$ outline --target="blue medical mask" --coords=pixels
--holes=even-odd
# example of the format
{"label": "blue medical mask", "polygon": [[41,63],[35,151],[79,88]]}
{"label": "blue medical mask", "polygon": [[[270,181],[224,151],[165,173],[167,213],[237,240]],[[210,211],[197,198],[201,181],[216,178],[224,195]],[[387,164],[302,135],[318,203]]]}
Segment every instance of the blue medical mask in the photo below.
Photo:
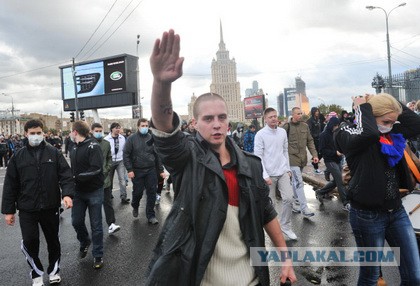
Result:
{"label": "blue medical mask", "polygon": [[378,129],[380,132],[380,133],[384,134],[389,133],[392,129],[394,127],[390,126],[392,127],[388,127],[381,125],[377,124]]}
{"label": "blue medical mask", "polygon": [[140,129],[139,127],[139,132],[144,135],[146,135],[148,132],[148,127],[141,127]]}
{"label": "blue medical mask", "polygon": [[102,139],[103,137],[103,132],[94,132],[93,135],[96,139]]}

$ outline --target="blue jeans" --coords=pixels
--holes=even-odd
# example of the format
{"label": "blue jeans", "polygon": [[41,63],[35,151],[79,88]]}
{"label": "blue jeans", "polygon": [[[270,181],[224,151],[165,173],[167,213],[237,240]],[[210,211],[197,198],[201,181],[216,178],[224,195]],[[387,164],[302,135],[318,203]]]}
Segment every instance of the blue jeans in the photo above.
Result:
{"label": "blue jeans", "polygon": [[157,185],[158,184],[156,171],[157,170],[153,169],[147,172],[138,169],[134,169],[134,177],[132,180],[133,185],[132,200],[131,206],[135,209],[139,208],[140,201],[143,195],[144,188],[146,191],[147,197],[146,210],[146,215],[147,219],[155,218],[155,213],[154,208],[156,199]]}
{"label": "blue jeans", "polygon": [[87,247],[91,242],[85,222],[86,209],[88,209],[92,234],[92,244],[93,242],[92,253],[93,257],[103,257],[103,239],[102,216],[102,208],[104,197],[104,189],[100,188],[92,192],[80,192],[76,191],[73,199],[72,216],[72,224],[77,234],[77,238],[80,243],[80,247]]}
{"label": "blue jeans", "polygon": [[[400,264],[399,268],[401,279],[401,285],[420,285],[420,262],[419,253],[414,230],[403,206],[391,212],[385,211],[374,211],[362,210],[351,208],[349,219],[355,237],[356,243],[358,247],[383,247],[386,240],[391,247],[400,247]],[[358,285],[377,285],[377,281],[379,276],[380,265],[376,266],[361,266],[358,281]]]}

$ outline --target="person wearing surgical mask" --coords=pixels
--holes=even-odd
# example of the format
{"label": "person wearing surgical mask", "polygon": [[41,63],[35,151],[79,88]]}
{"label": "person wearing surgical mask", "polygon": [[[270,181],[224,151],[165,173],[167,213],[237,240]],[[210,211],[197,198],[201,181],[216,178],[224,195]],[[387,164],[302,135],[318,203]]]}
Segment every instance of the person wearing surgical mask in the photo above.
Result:
{"label": "person wearing surgical mask", "polygon": [[[51,145],[44,141],[43,123],[39,120],[28,120],[24,127],[27,143],[11,157],[5,176],[1,211],[5,216],[6,224],[12,226],[16,223],[15,214],[19,209],[19,222],[22,233],[21,247],[27,261],[30,261],[32,285],[43,285],[43,275],[47,274],[50,285],[61,283],[60,273],[61,249],[59,234],[61,200],[67,209],[73,207],[74,187],[73,176],[69,165],[61,152]],[[44,268],[39,256],[40,241],[39,236],[39,229],[43,230],[48,251],[48,267]]]}
{"label": "person wearing surgical mask", "polygon": [[[401,200],[400,189],[413,190],[408,167],[404,155],[406,139],[420,134],[420,117],[407,107],[399,102],[391,95],[383,93],[374,95],[358,96],[353,98],[356,121],[355,125],[341,127],[334,137],[337,150],[345,155],[352,176],[348,186],[348,197],[350,204],[349,220],[353,231],[357,247],[384,247],[386,241],[390,247],[399,248],[401,263],[399,267],[401,279],[401,285],[420,285],[420,260],[418,246],[413,227]],[[358,285],[376,285],[380,274],[380,262],[376,265],[368,266],[360,266]]]}
{"label": "person wearing surgical mask", "polygon": [[159,203],[160,197],[157,196],[158,174],[161,178],[165,178],[165,175],[163,166],[155,151],[152,137],[149,133],[149,124],[148,120],[144,118],[140,118],[137,123],[138,131],[132,135],[127,139],[123,153],[123,157],[124,165],[127,170],[129,179],[131,179],[133,184],[132,200],[131,205],[133,209],[132,212],[134,218],[138,217],[138,213],[140,201],[143,195],[144,189],[146,189],[147,198],[146,207],[146,217],[150,224],[158,224],[154,209],[155,203]]}
{"label": "person wearing surgical mask", "polygon": [[101,148],[103,156],[103,171],[105,179],[104,182],[104,198],[103,205],[105,216],[106,221],[108,225],[108,233],[112,234],[120,230],[120,226],[115,224],[116,220],[112,202],[112,193],[111,180],[109,175],[112,165],[111,144],[106,140],[104,140],[104,136],[103,127],[100,123],[93,123],[91,126],[91,132],[93,136],[98,142]]}

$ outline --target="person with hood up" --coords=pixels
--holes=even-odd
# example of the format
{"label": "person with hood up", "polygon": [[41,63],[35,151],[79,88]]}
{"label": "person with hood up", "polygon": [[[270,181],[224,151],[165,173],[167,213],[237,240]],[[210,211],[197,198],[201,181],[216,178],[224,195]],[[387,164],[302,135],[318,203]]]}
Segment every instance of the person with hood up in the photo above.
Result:
{"label": "person with hood up", "polygon": [[[311,117],[305,122],[308,124],[310,131],[311,135],[313,138],[316,150],[317,150],[319,158],[319,160],[322,159],[322,155],[319,148],[319,137],[321,133],[324,129],[324,122],[321,117],[319,108],[315,107],[311,107]],[[315,173],[320,174],[323,172],[319,170],[319,163],[311,162],[314,168]]]}
{"label": "person with hood up", "polygon": [[320,151],[322,152],[325,164],[329,173],[332,175],[333,179],[329,182],[322,188],[316,191],[316,196],[319,201],[323,204],[322,198],[336,187],[337,187],[343,207],[343,210],[349,211],[351,205],[348,203],[346,191],[342,179],[342,167],[341,163],[342,155],[336,148],[334,144],[333,135],[334,131],[338,128],[340,124],[340,120],[336,117],[332,117],[327,124],[326,128],[320,135],[319,141]]}

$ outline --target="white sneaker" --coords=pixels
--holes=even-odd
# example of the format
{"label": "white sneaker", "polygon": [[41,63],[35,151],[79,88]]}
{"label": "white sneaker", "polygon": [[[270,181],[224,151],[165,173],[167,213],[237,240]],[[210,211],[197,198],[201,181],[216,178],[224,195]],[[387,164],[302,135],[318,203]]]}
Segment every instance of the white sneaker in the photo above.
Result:
{"label": "white sneaker", "polygon": [[283,230],[282,228],[282,232],[290,239],[293,240],[297,240],[297,237],[295,233],[291,230]]}
{"label": "white sneaker", "polygon": [[120,230],[120,226],[119,225],[115,225],[113,222],[109,227],[108,233],[111,234],[116,232]]}
{"label": "white sneaker", "polygon": [[306,218],[308,218],[314,216],[315,214],[307,209],[306,210],[302,212],[302,215]]}
{"label": "white sneaker", "polygon": [[156,196],[155,205],[159,205],[160,204],[161,196],[158,194],[156,194]]}
{"label": "white sneaker", "polygon": [[59,284],[61,281],[61,277],[59,273],[57,273],[53,275],[49,275],[49,281],[50,285],[53,284]]}
{"label": "white sneaker", "polygon": [[42,276],[32,279],[32,286],[44,286],[43,280],[43,276]]}

